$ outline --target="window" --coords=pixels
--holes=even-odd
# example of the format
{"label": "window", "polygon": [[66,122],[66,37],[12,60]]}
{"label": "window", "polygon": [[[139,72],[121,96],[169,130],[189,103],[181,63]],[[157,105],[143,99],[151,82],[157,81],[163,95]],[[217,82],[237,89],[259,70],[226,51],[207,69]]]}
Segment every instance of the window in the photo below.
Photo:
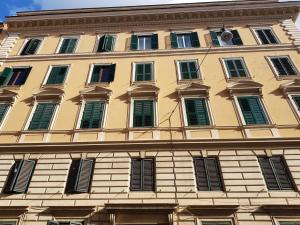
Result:
{"label": "window", "polygon": [[284,56],[280,57],[270,57],[272,64],[276,71],[276,74],[279,76],[298,75],[298,73],[294,65],[288,56]]}
{"label": "window", "polygon": [[115,74],[116,64],[112,64],[110,65],[93,65],[92,67],[92,71],[90,77],[90,83],[95,83],[110,82],[114,81]]}
{"label": "window", "polygon": [[66,37],[62,39],[61,42],[59,49],[59,52],[57,52],[61,54],[70,53],[74,53],[75,51],[76,45],[77,47],[78,38],[76,37]]}
{"label": "window", "polygon": [[94,159],[74,159],[76,160],[72,160],[72,161],[69,171],[65,192],[68,193],[88,193],[90,190],[95,161]]}
{"label": "window", "polygon": [[153,127],[154,125],[154,101],[152,100],[134,100],[133,108],[134,106],[133,113],[133,127]]}
{"label": "window", "polygon": [[172,33],[170,34],[171,44],[172,48],[189,48],[193,47],[195,48],[200,47],[200,44],[197,32],[191,32],[189,33]]}
{"label": "window", "polygon": [[233,224],[229,221],[202,221],[202,225],[230,225]]}
{"label": "window", "polygon": [[273,156],[271,157],[258,157],[258,159],[264,178],[266,183],[269,190],[290,190],[294,189],[294,184],[291,177],[290,172],[283,157],[281,156]]}
{"label": "window", "polygon": [[1,125],[4,120],[4,118],[5,118],[8,111],[10,107],[10,104],[2,103],[0,103],[0,123]]}
{"label": "window", "polygon": [[135,63],[134,66],[135,64],[134,72],[135,70],[134,79],[136,81],[152,81],[153,79],[153,63]]}
{"label": "window", "polygon": [[228,77],[229,78],[239,78],[248,77],[248,71],[245,64],[244,60],[241,58],[235,58],[233,59],[224,59],[224,61]]}
{"label": "window", "polygon": [[290,221],[288,222],[280,222],[280,225],[300,225],[300,221]]}
{"label": "window", "polygon": [[201,126],[210,125],[210,119],[209,117],[207,104],[205,99],[203,98],[188,98],[184,99],[186,115],[187,125],[190,126]]}
{"label": "window", "polygon": [[196,177],[197,189],[200,191],[222,191],[223,189],[223,185],[222,181],[220,168],[219,164],[218,159],[213,157],[208,157],[210,158],[194,158],[194,162],[195,172]]}
{"label": "window", "polygon": [[14,163],[14,164],[11,169],[7,178],[4,190],[5,193],[26,193],[33,173],[36,163],[36,161],[32,160],[19,160]]}
{"label": "window", "polygon": [[60,84],[64,83],[69,66],[51,66],[50,72],[46,82],[46,84]]}
{"label": "window", "polygon": [[83,222],[71,221],[49,221],[48,220],[47,225],[81,225],[85,224]]}
{"label": "window", "polygon": [[154,159],[132,159],[131,162],[131,177],[130,190],[133,191],[154,191],[155,187],[154,168]]}
{"label": "window", "polygon": [[300,112],[300,96],[292,96],[292,99],[295,105],[298,112],[299,114]]}
{"label": "window", "polygon": [[109,35],[104,35],[99,38],[97,52],[110,52],[114,50],[115,42],[115,38],[116,40],[115,36]]}
{"label": "window", "polygon": [[18,86],[23,85],[26,81],[29,74],[32,68],[31,67],[19,68],[7,68],[6,66],[0,76],[0,85],[3,86],[7,85],[8,86]]}
{"label": "window", "polygon": [[198,64],[196,60],[192,60],[194,61],[179,61],[178,63],[180,74],[179,79],[182,80],[199,79],[199,69]]}
{"label": "window", "polygon": [[34,55],[37,51],[37,50],[39,47],[42,41],[41,39],[34,38],[32,39],[27,40],[25,45],[23,49],[22,50],[20,55]]}
{"label": "window", "polygon": [[243,117],[244,120],[246,125],[265,124],[269,124],[269,122],[265,113],[265,111],[258,96],[244,96],[242,97],[237,97],[240,109],[241,109]]}
{"label": "window", "polygon": [[84,103],[84,108],[80,124],[80,128],[82,129],[97,128],[102,128],[103,126],[103,120],[105,109],[105,102],[103,101],[89,101]]}
{"label": "window", "polygon": [[231,30],[232,35],[233,33],[233,38],[231,40],[227,41],[223,40],[221,36],[221,34],[224,32],[222,31],[210,31],[211,41],[212,39],[212,44],[214,47],[225,46],[239,45],[243,45],[243,43],[237,30]]}
{"label": "window", "polygon": [[0,225],[16,225],[16,221],[0,221]]}
{"label": "window", "polygon": [[158,36],[157,34],[154,34],[150,35],[132,35],[131,40],[131,50],[145,50],[154,49],[152,50],[158,49]]}
{"label": "window", "polygon": [[37,103],[29,125],[28,130],[45,130],[50,128],[50,125],[52,121],[57,105],[56,103]]}
{"label": "window", "polygon": [[262,28],[260,29],[255,29],[256,34],[257,34],[259,39],[262,45],[263,44],[278,44],[279,42],[277,38],[271,28]]}

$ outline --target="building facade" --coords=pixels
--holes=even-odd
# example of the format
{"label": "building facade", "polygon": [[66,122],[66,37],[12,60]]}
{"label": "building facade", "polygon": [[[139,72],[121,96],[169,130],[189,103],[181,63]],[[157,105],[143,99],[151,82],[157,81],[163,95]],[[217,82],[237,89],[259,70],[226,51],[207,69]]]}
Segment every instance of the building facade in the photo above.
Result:
{"label": "building facade", "polygon": [[245,1],[149,6],[20,12],[17,16],[7,17],[8,33],[0,48],[0,225],[52,225],[75,224],[132,225],[136,224],[159,225],[300,225],[300,72],[300,34],[294,23],[299,11],[300,2],[280,2],[273,0]]}

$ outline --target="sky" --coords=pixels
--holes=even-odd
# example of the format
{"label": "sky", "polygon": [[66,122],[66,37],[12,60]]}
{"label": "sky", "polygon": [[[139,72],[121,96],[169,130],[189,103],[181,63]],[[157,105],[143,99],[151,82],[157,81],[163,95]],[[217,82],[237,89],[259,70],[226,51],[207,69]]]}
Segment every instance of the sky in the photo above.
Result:
{"label": "sky", "polygon": [[[5,16],[11,15],[15,15],[16,12],[23,11],[43,10],[52,9],[60,9],[73,8],[98,7],[121,6],[136,5],[142,5],[161,4],[162,2],[165,4],[186,3],[193,2],[205,2],[224,1],[222,0],[163,0],[165,1],[159,0],[0,0],[0,21],[5,20]],[[300,30],[300,16],[297,25]],[[281,1],[300,1],[300,0],[278,0]]]}

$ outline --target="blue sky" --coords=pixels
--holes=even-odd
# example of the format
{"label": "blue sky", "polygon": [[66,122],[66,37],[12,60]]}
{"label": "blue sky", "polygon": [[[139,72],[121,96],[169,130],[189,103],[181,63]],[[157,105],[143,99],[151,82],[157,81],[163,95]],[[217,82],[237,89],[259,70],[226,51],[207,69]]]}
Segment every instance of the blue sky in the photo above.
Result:
{"label": "blue sky", "polygon": [[[221,1],[219,0],[163,0],[165,1],[159,0],[100,0],[0,0],[0,21],[2,21],[6,18],[4,17],[10,15],[15,15],[16,12],[21,11],[26,11],[51,9],[70,8],[98,7],[119,6],[133,5],[154,4],[160,4],[163,2],[164,4],[173,3],[201,2],[206,2]],[[300,1],[300,0],[278,0],[281,1]],[[300,28],[300,19],[299,17],[298,27]]]}

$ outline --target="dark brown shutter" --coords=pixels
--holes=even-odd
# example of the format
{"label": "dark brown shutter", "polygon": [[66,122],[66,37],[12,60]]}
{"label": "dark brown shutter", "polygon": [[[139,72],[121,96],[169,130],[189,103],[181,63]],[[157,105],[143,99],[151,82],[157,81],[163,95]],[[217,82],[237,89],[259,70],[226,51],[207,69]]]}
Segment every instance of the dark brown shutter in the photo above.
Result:
{"label": "dark brown shutter", "polygon": [[13,191],[13,188],[17,178],[19,172],[22,164],[22,160],[18,161],[16,161],[11,168],[8,176],[6,180],[4,191],[5,193],[9,193]]}
{"label": "dark brown shutter", "polygon": [[142,163],[140,159],[132,159],[131,166],[131,181],[130,190],[134,191],[138,191],[142,190],[142,178],[141,167],[141,163]]}
{"label": "dark brown shutter", "polygon": [[65,192],[68,193],[73,193],[75,192],[75,188],[77,176],[79,169],[80,163],[80,159],[75,159],[77,160],[73,160],[70,167],[67,182]]}
{"label": "dark brown shutter", "polygon": [[91,181],[92,179],[92,175],[94,167],[94,160],[90,159],[82,159],[80,165],[80,169],[79,169],[77,177],[76,192],[83,192],[81,193],[89,192],[90,188]]}
{"label": "dark brown shutter", "polygon": [[276,174],[279,185],[281,190],[290,190],[294,188],[293,181],[292,181],[290,173],[283,157],[279,156],[275,156],[271,158],[272,163],[275,170],[275,174]]}
{"label": "dark brown shutter", "polygon": [[143,191],[154,191],[154,160],[152,159],[144,159],[143,162]]}
{"label": "dark brown shutter", "polygon": [[258,159],[264,178],[266,183],[269,190],[278,190],[279,188],[274,171],[273,172],[272,166],[269,160],[269,158],[265,157],[259,157]]}
{"label": "dark brown shutter", "polygon": [[26,193],[27,189],[29,185],[36,162],[37,161],[29,160],[22,160],[22,164],[19,170],[19,172],[16,181],[14,185],[13,192],[20,193]]}
{"label": "dark brown shutter", "polygon": [[207,174],[209,182],[209,186],[210,190],[223,190],[222,180],[221,178],[221,174],[219,166],[218,159],[216,158],[206,158],[206,164]]}
{"label": "dark brown shutter", "polygon": [[196,178],[197,187],[199,191],[205,191],[209,190],[208,186],[208,182],[206,172],[204,161],[204,159],[202,158],[195,158],[194,161],[195,172]]}

